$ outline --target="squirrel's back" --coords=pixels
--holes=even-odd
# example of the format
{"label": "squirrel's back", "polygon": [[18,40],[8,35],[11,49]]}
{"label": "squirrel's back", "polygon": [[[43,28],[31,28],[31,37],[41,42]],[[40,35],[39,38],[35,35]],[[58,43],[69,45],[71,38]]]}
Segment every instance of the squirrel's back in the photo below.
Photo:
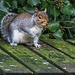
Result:
{"label": "squirrel's back", "polygon": [[1,33],[3,38],[7,38],[8,34],[8,31],[9,25],[17,15],[18,14],[13,13],[9,13],[7,14],[3,17],[3,18],[1,22]]}

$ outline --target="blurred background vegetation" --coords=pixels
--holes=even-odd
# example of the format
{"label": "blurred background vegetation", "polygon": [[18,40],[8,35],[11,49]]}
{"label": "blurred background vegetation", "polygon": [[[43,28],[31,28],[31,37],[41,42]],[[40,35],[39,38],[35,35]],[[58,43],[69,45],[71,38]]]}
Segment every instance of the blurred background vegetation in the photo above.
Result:
{"label": "blurred background vegetation", "polygon": [[66,40],[64,39],[75,39],[75,0],[0,0],[0,23],[2,18],[2,17],[6,14],[10,12],[17,13],[19,14],[23,12],[27,12],[33,14],[34,12],[35,7],[36,7],[40,10],[45,10],[43,9],[47,8],[47,13],[49,17],[49,25],[46,27],[45,28],[43,31],[44,33],[41,38],[51,38],[62,39]]}

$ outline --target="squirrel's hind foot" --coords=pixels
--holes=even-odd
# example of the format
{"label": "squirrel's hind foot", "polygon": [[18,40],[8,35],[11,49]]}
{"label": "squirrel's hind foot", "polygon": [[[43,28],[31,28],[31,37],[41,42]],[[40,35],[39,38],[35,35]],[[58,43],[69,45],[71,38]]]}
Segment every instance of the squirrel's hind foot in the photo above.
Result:
{"label": "squirrel's hind foot", "polygon": [[15,43],[10,43],[10,46],[17,46],[19,44]]}
{"label": "squirrel's hind foot", "polygon": [[37,48],[41,48],[41,45],[39,44],[35,44],[33,45]]}

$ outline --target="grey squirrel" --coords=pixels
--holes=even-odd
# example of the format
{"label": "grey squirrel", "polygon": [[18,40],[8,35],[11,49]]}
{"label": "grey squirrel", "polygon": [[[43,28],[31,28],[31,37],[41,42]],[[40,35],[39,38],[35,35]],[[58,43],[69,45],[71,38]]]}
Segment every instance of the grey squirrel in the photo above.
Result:
{"label": "grey squirrel", "polygon": [[28,45],[32,45],[33,43],[36,48],[38,47],[39,49],[41,46],[42,45],[38,44],[39,38],[40,37],[44,26],[48,25],[48,17],[46,13],[47,11],[47,9],[46,9],[43,11],[39,11],[38,8],[35,8],[34,14],[32,15],[28,13],[24,12],[26,13],[22,13],[18,15],[18,14],[13,13],[9,13],[3,17],[2,21],[1,22],[1,31],[3,38],[4,38],[9,42],[11,46],[16,46],[20,43],[26,43]]}

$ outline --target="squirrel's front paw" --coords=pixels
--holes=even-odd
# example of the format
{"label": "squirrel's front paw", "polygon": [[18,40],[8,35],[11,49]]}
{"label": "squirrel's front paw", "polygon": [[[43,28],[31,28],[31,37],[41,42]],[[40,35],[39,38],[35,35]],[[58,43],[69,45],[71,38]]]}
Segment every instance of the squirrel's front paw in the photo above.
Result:
{"label": "squirrel's front paw", "polygon": [[42,45],[38,44],[33,45],[37,48],[41,48],[41,46]]}

